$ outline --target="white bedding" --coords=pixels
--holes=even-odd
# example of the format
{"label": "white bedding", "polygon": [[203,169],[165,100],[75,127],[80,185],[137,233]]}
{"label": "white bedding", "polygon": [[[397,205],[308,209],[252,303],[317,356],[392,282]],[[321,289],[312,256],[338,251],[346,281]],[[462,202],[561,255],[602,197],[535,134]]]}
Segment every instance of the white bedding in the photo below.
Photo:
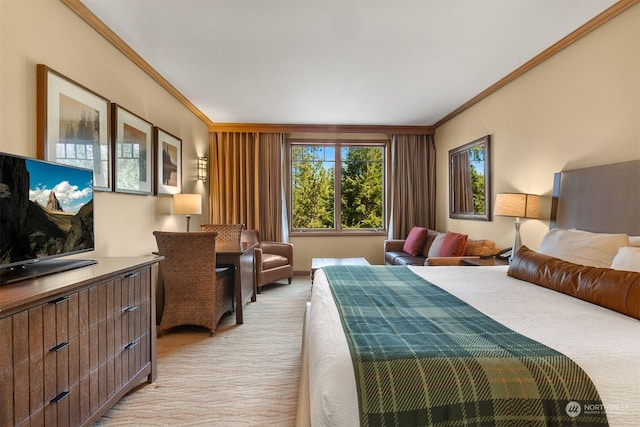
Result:
{"label": "white bedding", "polygon": [[[637,426],[640,419],[640,321],[584,301],[507,276],[507,267],[409,267],[416,273],[466,302],[504,325],[563,353],[573,359],[592,379],[606,408],[610,426]],[[301,376],[301,393],[299,401],[298,425],[328,426],[333,427],[358,425],[358,409],[355,380],[347,343],[323,270],[318,270],[315,275],[309,314],[306,318],[303,348],[304,370]]]}

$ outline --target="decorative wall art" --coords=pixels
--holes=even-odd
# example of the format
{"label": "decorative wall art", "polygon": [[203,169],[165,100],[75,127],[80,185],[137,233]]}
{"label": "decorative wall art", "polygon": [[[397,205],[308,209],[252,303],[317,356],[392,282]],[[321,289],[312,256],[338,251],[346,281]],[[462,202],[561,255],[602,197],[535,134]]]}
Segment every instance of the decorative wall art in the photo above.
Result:
{"label": "decorative wall art", "polygon": [[157,127],[154,128],[156,160],[156,195],[171,195],[181,193],[181,181],[182,177],[181,164],[181,139]]}
{"label": "decorative wall art", "polygon": [[111,191],[112,182],[110,132],[110,116],[109,101],[96,93],[42,64],[37,64],[37,154],[40,159],[92,169],[94,190]]}
{"label": "decorative wall art", "polygon": [[152,145],[153,139],[153,125],[145,120],[116,104],[112,104],[113,130],[112,128],[113,142],[114,170],[114,190],[118,192],[150,195],[153,191],[153,150]]}

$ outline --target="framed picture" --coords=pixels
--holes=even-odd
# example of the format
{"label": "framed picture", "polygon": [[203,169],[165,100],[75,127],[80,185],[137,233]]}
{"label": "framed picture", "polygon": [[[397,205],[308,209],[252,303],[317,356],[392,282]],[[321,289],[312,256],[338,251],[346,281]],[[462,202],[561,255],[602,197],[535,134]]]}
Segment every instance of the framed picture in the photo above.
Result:
{"label": "framed picture", "polygon": [[45,160],[87,168],[93,170],[93,185],[95,190],[112,191],[112,172],[110,134],[110,114],[109,101],[96,93],[42,64],[37,64],[37,156]]}
{"label": "framed picture", "polygon": [[156,195],[171,195],[181,193],[181,181],[182,177],[181,164],[181,140],[175,136],[168,133],[157,127],[154,128],[156,160]]}
{"label": "framed picture", "polygon": [[113,137],[114,177],[114,190],[118,192],[151,195],[153,191],[153,163],[153,125],[149,122],[116,104],[112,104],[113,127],[112,132]]}

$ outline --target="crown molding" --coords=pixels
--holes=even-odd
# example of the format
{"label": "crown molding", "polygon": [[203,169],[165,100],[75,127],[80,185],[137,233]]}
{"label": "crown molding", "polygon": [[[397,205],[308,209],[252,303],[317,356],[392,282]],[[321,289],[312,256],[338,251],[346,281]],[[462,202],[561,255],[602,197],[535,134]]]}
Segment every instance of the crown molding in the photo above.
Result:
{"label": "crown molding", "polygon": [[262,124],[240,123],[215,123],[209,126],[210,132],[251,132],[274,133],[359,133],[364,134],[368,133],[373,134],[422,134],[433,135],[435,132],[435,128],[431,126],[405,126],[383,125],[332,125],[310,124]]}

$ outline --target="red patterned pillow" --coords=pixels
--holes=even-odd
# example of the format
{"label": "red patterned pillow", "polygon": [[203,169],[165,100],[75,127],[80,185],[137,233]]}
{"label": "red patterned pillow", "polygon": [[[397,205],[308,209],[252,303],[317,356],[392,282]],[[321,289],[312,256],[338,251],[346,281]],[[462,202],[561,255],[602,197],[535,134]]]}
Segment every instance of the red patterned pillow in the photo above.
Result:
{"label": "red patterned pillow", "polygon": [[464,256],[468,235],[457,233],[451,232],[447,232],[441,245],[437,256],[443,257],[447,257]]}
{"label": "red patterned pillow", "polygon": [[413,227],[410,231],[407,237],[403,246],[403,251],[413,256],[415,256],[422,251],[426,240],[427,234],[427,229],[422,227]]}

